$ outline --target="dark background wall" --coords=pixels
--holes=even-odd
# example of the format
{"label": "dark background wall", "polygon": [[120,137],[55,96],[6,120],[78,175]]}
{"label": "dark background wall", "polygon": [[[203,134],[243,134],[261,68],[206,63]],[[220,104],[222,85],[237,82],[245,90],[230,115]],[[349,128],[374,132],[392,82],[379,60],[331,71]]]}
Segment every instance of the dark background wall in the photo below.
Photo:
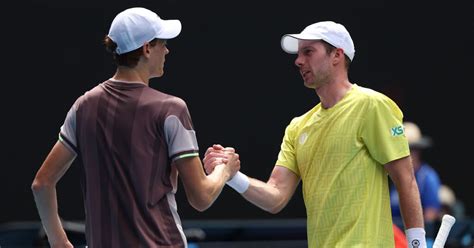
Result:
{"label": "dark background wall", "polygon": [[[39,0],[19,3],[3,9],[13,17],[1,16],[2,26],[2,141],[0,175],[0,222],[38,220],[30,186],[34,175],[57,138],[58,132],[71,105],[79,95],[112,75],[114,71],[110,56],[105,51],[101,42],[114,16],[126,7],[143,6],[155,10],[163,18],[179,18],[183,25],[182,35],[169,42],[170,53],[167,57],[164,77],[151,80],[151,87],[183,98],[187,103],[193,119],[202,155],[206,148],[214,143],[235,147],[240,154],[244,173],[263,180],[267,179],[275,163],[284,129],[293,117],[304,113],[319,101],[314,91],[305,88],[294,64],[295,56],[285,54],[280,47],[280,38],[283,34],[300,32],[306,25],[323,20],[332,20],[343,23],[351,33],[356,47],[356,55],[350,71],[350,81],[381,91],[394,98],[404,112],[405,119],[417,122],[424,133],[434,138],[435,146],[425,153],[425,158],[439,171],[442,182],[452,187],[459,198],[464,201],[468,216],[474,214],[472,167],[471,94],[473,58],[472,54],[474,22],[472,4],[454,7],[438,6],[417,9],[412,6],[385,6],[379,2],[343,8],[341,2],[327,3],[324,7],[314,1],[289,1],[269,5],[242,1],[212,3],[190,3],[175,0],[161,1],[119,1],[70,3],[58,0],[43,2]],[[207,212],[199,213],[188,206],[182,186],[176,195],[182,219],[305,218],[305,210],[300,191],[296,193],[287,207],[279,215],[270,215],[243,200],[235,191],[225,188],[221,196]],[[60,214],[66,220],[80,220],[84,218],[79,180],[79,164],[75,163],[58,184]]]}

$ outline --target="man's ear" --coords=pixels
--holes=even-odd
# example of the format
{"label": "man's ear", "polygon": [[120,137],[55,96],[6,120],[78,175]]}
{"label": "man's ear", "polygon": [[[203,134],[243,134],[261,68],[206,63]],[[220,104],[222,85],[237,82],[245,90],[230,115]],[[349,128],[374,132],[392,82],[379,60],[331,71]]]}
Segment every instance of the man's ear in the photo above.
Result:
{"label": "man's ear", "polygon": [[334,55],[335,61],[334,59],[334,64],[340,63],[342,63],[340,62],[345,63],[345,57],[344,50],[340,48],[336,48],[334,51]]}
{"label": "man's ear", "polygon": [[143,46],[142,47],[142,52],[144,56],[148,58],[150,56],[151,52],[151,44],[149,42],[145,42]]}

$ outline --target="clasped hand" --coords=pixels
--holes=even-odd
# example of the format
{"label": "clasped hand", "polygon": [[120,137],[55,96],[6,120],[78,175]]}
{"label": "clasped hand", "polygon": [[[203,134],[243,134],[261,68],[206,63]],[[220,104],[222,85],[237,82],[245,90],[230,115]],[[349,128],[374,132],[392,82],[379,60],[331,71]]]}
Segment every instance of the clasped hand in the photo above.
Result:
{"label": "clasped hand", "polygon": [[216,144],[206,150],[205,156],[203,160],[205,170],[207,174],[211,174],[217,166],[226,166],[230,169],[231,173],[231,179],[235,174],[236,172],[240,170],[240,165],[239,154],[235,153],[235,149],[231,147],[224,147],[220,144]]}

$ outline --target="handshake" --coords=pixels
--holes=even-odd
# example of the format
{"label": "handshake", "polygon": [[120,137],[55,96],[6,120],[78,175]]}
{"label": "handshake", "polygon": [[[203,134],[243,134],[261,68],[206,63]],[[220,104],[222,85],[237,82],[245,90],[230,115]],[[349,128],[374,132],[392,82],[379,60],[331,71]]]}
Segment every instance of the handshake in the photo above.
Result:
{"label": "handshake", "polygon": [[224,147],[218,144],[210,147],[206,150],[205,156],[203,160],[204,168],[207,174],[211,174],[215,169],[221,167],[228,172],[230,176],[230,180],[227,181],[227,185],[231,186],[233,188],[238,192],[242,194],[248,189],[250,183],[248,178],[244,173],[239,172],[240,168],[240,164],[239,155],[235,153],[235,149],[231,147]]}

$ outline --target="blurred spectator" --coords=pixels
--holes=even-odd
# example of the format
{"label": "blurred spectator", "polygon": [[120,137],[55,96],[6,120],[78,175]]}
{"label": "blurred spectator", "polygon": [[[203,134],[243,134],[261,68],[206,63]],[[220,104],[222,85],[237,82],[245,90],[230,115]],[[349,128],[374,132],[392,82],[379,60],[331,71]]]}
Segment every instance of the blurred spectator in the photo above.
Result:
{"label": "blurred spectator", "polygon": [[457,219],[461,219],[464,218],[464,204],[456,198],[454,191],[448,186],[446,185],[441,185],[440,189],[439,190],[439,197],[441,205],[440,216],[440,217],[444,215],[444,214],[448,214],[453,216]]}
{"label": "blurred spectator", "polygon": [[[416,179],[419,188],[424,217],[426,223],[430,223],[436,221],[440,216],[440,211],[441,205],[438,193],[440,186],[440,180],[437,172],[427,163],[422,159],[422,151],[427,148],[431,147],[432,143],[431,139],[427,136],[423,136],[419,128],[415,123],[409,122],[404,122],[405,134],[409,143],[410,151]],[[390,186],[390,193],[392,214],[394,220],[401,219],[398,194],[392,183]]]}
{"label": "blurred spectator", "polygon": [[[474,222],[466,218],[464,204],[461,200],[457,198],[453,190],[449,186],[445,185],[441,185],[439,192],[439,196],[441,204],[440,218],[445,214],[453,215],[456,219],[456,223],[452,228],[449,234],[445,247],[448,248],[474,248]],[[440,224],[440,220],[436,228],[440,229],[439,228]]]}

